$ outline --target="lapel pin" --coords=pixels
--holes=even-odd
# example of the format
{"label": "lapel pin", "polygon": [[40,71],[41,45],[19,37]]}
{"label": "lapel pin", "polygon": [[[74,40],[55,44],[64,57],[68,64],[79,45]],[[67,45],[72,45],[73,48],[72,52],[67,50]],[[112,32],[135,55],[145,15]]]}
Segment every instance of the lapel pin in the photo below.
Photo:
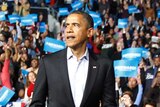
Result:
{"label": "lapel pin", "polygon": [[96,68],[96,66],[93,66],[93,68]]}

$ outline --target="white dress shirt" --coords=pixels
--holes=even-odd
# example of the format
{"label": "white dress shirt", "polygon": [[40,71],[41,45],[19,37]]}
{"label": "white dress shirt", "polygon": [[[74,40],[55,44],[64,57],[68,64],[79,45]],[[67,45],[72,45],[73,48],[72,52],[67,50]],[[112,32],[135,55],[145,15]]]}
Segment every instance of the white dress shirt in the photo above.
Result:
{"label": "white dress shirt", "polygon": [[68,48],[67,51],[67,55],[68,71],[70,83],[73,99],[74,99],[75,107],[80,107],[81,102],[82,100],[85,87],[87,77],[88,73],[89,57],[88,49],[86,49],[85,53],[80,59],[79,61],[76,56],[72,55],[74,54],[72,53],[70,48]]}

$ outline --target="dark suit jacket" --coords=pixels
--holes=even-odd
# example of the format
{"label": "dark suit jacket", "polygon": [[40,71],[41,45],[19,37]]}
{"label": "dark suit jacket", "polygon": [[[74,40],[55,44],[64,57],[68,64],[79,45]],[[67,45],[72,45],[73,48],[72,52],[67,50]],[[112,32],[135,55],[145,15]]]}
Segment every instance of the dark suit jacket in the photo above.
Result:
{"label": "dark suit jacket", "polygon": [[[39,68],[38,75],[36,80],[34,92],[32,100],[30,107],[45,107],[45,104],[46,96],[48,96],[47,99],[48,107],[75,107],[74,102],[72,95],[69,79],[67,65],[67,49],[64,49],[64,50],[48,55],[42,58]],[[104,58],[102,58],[92,55],[92,53],[89,53],[89,63],[88,74],[84,93],[80,107],[99,107],[99,103],[101,99],[102,105],[102,107],[116,107],[115,96],[115,82],[113,66],[111,61]]]}

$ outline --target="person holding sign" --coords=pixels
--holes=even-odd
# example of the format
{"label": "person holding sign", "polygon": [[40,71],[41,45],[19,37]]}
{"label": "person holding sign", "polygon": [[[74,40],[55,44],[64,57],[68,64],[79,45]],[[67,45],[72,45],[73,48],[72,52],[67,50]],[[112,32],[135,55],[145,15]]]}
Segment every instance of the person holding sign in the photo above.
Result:
{"label": "person holding sign", "polygon": [[29,13],[30,9],[30,4],[28,0],[14,0],[15,6],[15,11],[14,9],[15,13],[16,13],[21,16],[25,16],[29,14],[30,12]]}
{"label": "person holding sign", "polygon": [[[1,87],[5,86],[10,89],[12,89],[12,87],[11,83],[9,70],[10,62],[10,58],[11,52],[6,45],[5,47],[4,45],[4,53],[1,53],[0,57],[1,55],[0,60],[1,60],[0,65],[0,70],[1,68],[0,73],[0,90],[1,88]],[[3,56],[5,56],[4,62],[2,65]]]}
{"label": "person holding sign", "polygon": [[75,11],[69,15],[66,20],[65,36],[67,47],[63,50],[42,57],[40,64],[38,73],[35,84],[32,100],[30,107],[44,107],[45,105],[46,98],[48,99],[47,104],[48,107],[99,107],[100,104],[103,107],[116,107],[115,94],[115,81],[113,67],[112,63],[110,60],[103,58],[97,56],[87,48],[88,37],[91,37],[93,34],[93,20],[90,15],[84,12],[80,11]]}

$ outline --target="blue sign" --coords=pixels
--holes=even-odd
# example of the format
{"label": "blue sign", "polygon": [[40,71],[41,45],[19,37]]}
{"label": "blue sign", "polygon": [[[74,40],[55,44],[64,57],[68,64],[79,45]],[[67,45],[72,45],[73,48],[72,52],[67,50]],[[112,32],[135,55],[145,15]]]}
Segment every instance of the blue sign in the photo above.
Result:
{"label": "blue sign", "polygon": [[158,11],[157,12],[157,17],[160,18],[160,10]]}
{"label": "blue sign", "polygon": [[0,12],[0,21],[5,21],[6,20],[5,13],[4,12]]}
{"label": "blue sign", "polygon": [[52,38],[46,37],[45,40],[44,47],[44,51],[53,53],[54,52],[64,49],[66,47],[64,42],[60,40],[57,40]]}
{"label": "blue sign", "polygon": [[93,19],[94,23],[94,27],[96,30],[97,26],[98,26],[102,24],[102,20],[99,13],[92,11],[88,11],[88,13]]}
{"label": "blue sign", "polygon": [[138,73],[138,61],[136,60],[118,60],[114,61],[114,67],[115,77],[136,77]]}
{"label": "blue sign", "polygon": [[102,24],[102,19],[100,18],[93,18],[94,24],[94,29],[95,29],[100,25]]}
{"label": "blue sign", "polygon": [[21,72],[23,76],[27,76],[29,72],[27,70],[23,69],[22,68]]}
{"label": "blue sign", "polygon": [[28,26],[33,25],[34,22],[33,19],[27,16],[23,17],[21,17],[21,25],[24,26]]}
{"label": "blue sign", "polygon": [[138,8],[136,6],[132,5],[130,6],[128,6],[128,10],[129,14],[135,13],[139,13],[140,12]]}
{"label": "blue sign", "polygon": [[149,58],[149,53],[148,49],[144,48],[142,48],[142,57],[145,58]]}
{"label": "blue sign", "polygon": [[5,106],[15,93],[15,92],[11,90],[4,86],[0,89],[0,106]]}
{"label": "blue sign", "polygon": [[18,22],[16,21],[20,21],[20,16],[16,14],[12,14],[14,15],[8,15],[9,22],[12,24]]}
{"label": "blue sign", "polygon": [[21,71],[23,79],[23,83],[26,85],[27,80],[27,76],[29,72],[30,71],[28,71],[24,69],[21,70]]}
{"label": "blue sign", "polygon": [[118,28],[127,28],[128,24],[128,19],[126,18],[122,19],[118,19]]}
{"label": "blue sign", "polygon": [[29,14],[25,17],[29,17],[32,18],[33,21],[36,22],[38,21],[38,15],[36,14]]}
{"label": "blue sign", "polygon": [[58,12],[59,16],[65,16],[69,14],[68,8],[59,8],[59,14]]}
{"label": "blue sign", "polygon": [[88,14],[93,18],[100,18],[100,14],[96,12],[92,11],[89,11]]}
{"label": "blue sign", "polygon": [[71,4],[72,10],[73,11],[81,9],[83,7],[83,3],[80,1],[75,1],[75,2]]}
{"label": "blue sign", "polygon": [[45,3],[50,3],[50,0],[45,0]]}
{"label": "blue sign", "polygon": [[142,56],[142,48],[128,48],[123,50],[122,51],[122,58],[124,59],[128,59],[139,58],[139,60]]}
{"label": "blue sign", "polygon": [[46,26],[45,22],[41,22],[39,25],[39,31],[42,33],[46,31]]}

